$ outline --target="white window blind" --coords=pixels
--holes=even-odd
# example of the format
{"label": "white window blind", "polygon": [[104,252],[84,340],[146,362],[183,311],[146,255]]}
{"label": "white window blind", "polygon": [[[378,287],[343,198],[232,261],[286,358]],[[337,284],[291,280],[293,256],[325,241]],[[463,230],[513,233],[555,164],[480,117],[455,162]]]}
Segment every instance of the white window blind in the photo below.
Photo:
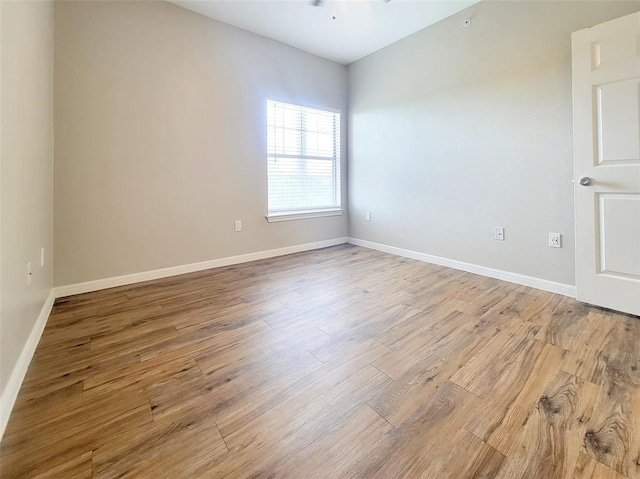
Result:
{"label": "white window blind", "polygon": [[314,211],[340,208],[341,203],[340,184],[340,113],[321,110],[268,100],[267,107],[268,205],[269,214],[303,213],[307,211]]}

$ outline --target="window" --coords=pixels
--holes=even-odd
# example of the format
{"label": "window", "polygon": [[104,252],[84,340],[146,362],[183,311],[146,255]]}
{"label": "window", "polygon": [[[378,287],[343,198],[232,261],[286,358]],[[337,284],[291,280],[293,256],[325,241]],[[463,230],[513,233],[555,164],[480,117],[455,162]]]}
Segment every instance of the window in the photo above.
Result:
{"label": "window", "polygon": [[268,172],[268,220],[273,221],[303,217],[341,214],[340,171],[340,113],[327,111],[267,100],[267,150]]}

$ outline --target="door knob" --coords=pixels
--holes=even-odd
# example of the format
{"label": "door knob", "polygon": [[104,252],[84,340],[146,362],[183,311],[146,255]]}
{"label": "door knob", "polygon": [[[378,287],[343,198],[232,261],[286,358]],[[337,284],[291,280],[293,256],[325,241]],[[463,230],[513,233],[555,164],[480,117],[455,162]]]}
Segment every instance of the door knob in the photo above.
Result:
{"label": "door knob", "polygon": [[592,183],[592,179],[589,177],[581,177],[579,181],[580,185],[585,186],[590,186]]}

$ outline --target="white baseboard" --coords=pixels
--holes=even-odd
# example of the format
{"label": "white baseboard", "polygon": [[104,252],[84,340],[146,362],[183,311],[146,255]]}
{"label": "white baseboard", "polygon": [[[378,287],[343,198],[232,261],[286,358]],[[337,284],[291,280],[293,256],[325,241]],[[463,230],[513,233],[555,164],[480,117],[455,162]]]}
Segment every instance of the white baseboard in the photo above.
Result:
{"label": "white baseboard", "polygon": [[575,286],[570,285],[496,269],[441,257],[396,247],[350,237],[348,243],[425,262],[439,265],[480,275],[497,279],[530,287],[575,298],[576,294]]}
{"label": "white baseboard", "polygon": [[1,440],[10,417],[14,405],[29,366],[45,327],[54,303],[55,298],[53,290],[51,290],[42,308],[30,334],[23,348],[0,399],[0,440]]}
{"label": "white baseboard", "polygon": [[86,282],[56,287],[54,293],[56,298],[96,291],[109,288],[132,284],[209,269],[275,257],[348,243],[346,236],[329,240],[303,244],[222,258],[201,262],[159,269]]}

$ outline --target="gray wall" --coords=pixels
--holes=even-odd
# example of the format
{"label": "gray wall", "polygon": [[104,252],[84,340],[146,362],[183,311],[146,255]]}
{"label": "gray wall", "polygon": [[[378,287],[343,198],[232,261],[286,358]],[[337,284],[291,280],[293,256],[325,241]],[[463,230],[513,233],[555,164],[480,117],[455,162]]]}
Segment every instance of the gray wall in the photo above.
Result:
{"label": "gray wall", "polygon": [[[350,233],[353,237],[567,284],[574,284],[574,256],[571,72],[571,32],[639,10],[638,2],[498,2],[483,2],[373,54],[349,66],[349,189]],[[548,232],[563,234],[563,249],[548,248]],[[505,242],[493,241],[494,226],[505,227]],[[461,22],[471,16],[472,24],[464,29]],[[365,222],[365,211],[372,212],[372,223]]]}
{"label": "gray wall", "polygon": [[[53,164],[53,4],[49,2],[23,2],[3,1],[1,5],[0,72],[1,124],[0,145],[1,154],[0,271],[1,290],[0,325],[0,389],[3,393],[21,352],[52,287],[52,276]],[[27,285],[27,262],[32,262],[32,283]],[[44,246],[46,255],[44,268],[40,268],[40,251]]]}
{"label": "gray wall", "polygon": [[[345,67],[163,2],[57,2],[55,12],[55,285],[64,285],[235,255],[347,236],[347,215],[268,224],[265,218],[267,207],[265,143],[265,98],[342,110],[346,129],[347,81]],[[243,220],[243,232],[233,233],[233,220]],[[343,153],[343,180],[346,186],[346,140]]]}

